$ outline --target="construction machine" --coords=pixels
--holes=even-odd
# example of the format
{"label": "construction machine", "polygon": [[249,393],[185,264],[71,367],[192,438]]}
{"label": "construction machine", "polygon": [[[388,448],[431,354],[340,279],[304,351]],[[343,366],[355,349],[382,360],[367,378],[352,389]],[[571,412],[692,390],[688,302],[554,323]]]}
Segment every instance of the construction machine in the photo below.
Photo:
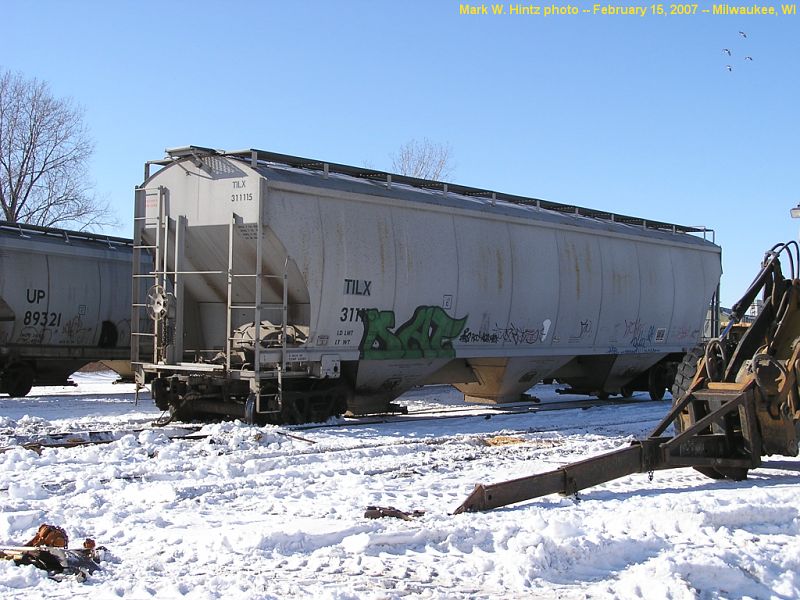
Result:
{"label": "construction machine", "polygon": [[[794,241],[774,246],[766,253],[760,271],[741,299],[732,307],[730,320],[720,336],[699,345],[686,355],[678,370],[672,390],[673,407],[647,438],[635,441],[628,447],[564,466],[552,471],[503,482],[478,486],[454,513],[487,510],[554,493],[572,495],[583,489],[631,474],[689,466],[712,478],[745,479],[749,470],[759,467],[764,455],[797,456],[800,415],[798,380],[800,353],[800,279],[796,278],[795,267],[800,265],[800,246]],[[742,321],[760,293],[762,298],[760,311],[751,323],[742,327]],[[780,259],[784,255],[790,264],[790,277],[784,277]],[[676,435],[664,435],[672,423]]]}

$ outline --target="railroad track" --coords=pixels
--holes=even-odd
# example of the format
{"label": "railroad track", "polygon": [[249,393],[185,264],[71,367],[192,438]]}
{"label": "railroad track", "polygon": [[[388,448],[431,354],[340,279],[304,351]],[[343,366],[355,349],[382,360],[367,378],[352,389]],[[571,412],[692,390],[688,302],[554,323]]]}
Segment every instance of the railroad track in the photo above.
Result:
{"label": "railroad track", "polygon": [[[529,402],[506,405],[449,407],[445,408],[430,407],[410,411],[404,414],[348,417],[334,423],[319,423],[288,426],[274,433],[311,444],[317,442],[292,432],[298,432],[370,426],[386,424],[409,425],[421,422],[448,419],[489,419],[496,416],[510,416],[553,411],[585,409],[614,405],[639,404],[659,404],[650,400],[625,399],[621,398],[608,400],[591,399],[536,403]],[[18,436],[9,444],[0,448],[0,454],[15,448],[23,448],[40,452],[45,448],[70,448],[111,443],[125,436],[154,429],[150,426],[129,429],[97,430],[51,433],[24,437]],[[176,422],[160,429],[172,440],[200,440],[209,438],[211,434],[199,434],[204,425],[186,424]],[[575,427],[555,426],[531,429],[527,426],[518,433],[540,433],[585,429],[585,426]],[[642,419],[624,422],[612,418],[606,423],[593,423],[591,427],[634,424]],[[426,439],[427,443],[436,443],[431,439]],[[417,443],[423,440],[413,440]]]}
{"label": "railroad track", "polygon": [[413,423],[426,420],[437,420],[455,418],[490,418],[495,416],[518,415],[552,411],[582,409],[615,405],[657,403],[651,400],[645,400],[631,398],[605,399],[570,400],[542,403],[529,402],[500,405],[476,405],[442,408],[431,408],[412,410],[407,413],[387,415],[383,414],[352,417],[345,417],[344,421],[333,423],[313,423],[290,426],[290,430],[301,431],[319,429],[349,427],[382,424]]}

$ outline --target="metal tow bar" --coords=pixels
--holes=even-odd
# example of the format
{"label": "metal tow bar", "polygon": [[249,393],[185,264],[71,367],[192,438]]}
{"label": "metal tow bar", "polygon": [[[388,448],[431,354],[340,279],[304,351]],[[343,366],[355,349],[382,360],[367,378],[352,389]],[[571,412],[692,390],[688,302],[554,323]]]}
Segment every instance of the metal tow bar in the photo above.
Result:
{"label": "metal tow bar", "polygon": [[[479,484],[453,514],[488,510],[554,493],[570,496],[583,489],[636,473],[648,473],[658,470],[683,467],[703,467],[746,470],[760,465],[761,455],[758,451],[744,456],[730,446],[730,431],[726,429],[728,415],[741,414],[746,427],[749,448],[761,448],[760,437],[756,423],[754,390],[751,382],[741,386],[729,385],[729,400],[674,437],[660,437],[676,416],[695,396],[690,394],[676,404],[647,438],[635,441],[629,447],[603,454],[564,466],[552,471],[494,484]],[[707,433],[714,425],[718,426],[717,433]]]}
{"label": "metal tow bar", "polygon": [[647,472],[664,467],[653,463],[650,459],[659,442],[664,440],[647,440],[643,442],[634,442],[632,446],[561,467],[555,470],[495,484],[479,484],[464,502],[453,513],[483,511],[554,493],[565,495],[572,495],[583,489],[614,479],[639,472]]}

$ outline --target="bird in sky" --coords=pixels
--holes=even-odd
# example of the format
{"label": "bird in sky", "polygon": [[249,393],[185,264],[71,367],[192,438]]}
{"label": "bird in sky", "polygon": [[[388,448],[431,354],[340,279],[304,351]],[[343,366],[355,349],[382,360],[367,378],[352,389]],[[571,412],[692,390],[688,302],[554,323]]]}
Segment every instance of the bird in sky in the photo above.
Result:
{"label": "bird in sky", "polygon": [[745,32],[741,31],[739,31],[739,33],[743,38],[747,38],[747,34]]}
{"label": "bird in sky", "polygon": [[753,61],[753,58],[749,56],[746,56],[744,59],[744,60],[749,61]]}
{"label": "bird in sky", "polygon": [[726,68],[729,72],[732,71],[732,66],[730,65],[726,65]]}
{"label": "bird in sky", "polygon": [[723,48],[723,52],[727,54],[729,56],[731,56],[731,51],[729,49],[725,48]]}

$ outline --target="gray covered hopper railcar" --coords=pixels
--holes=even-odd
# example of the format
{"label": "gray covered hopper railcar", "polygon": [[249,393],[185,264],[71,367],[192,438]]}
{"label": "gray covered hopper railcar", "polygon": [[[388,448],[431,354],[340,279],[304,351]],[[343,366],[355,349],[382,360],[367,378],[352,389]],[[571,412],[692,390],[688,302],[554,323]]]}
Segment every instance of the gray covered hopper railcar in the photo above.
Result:
{"label": "gray covered hopper railcar", "polygon": [[130,370],[130,317],[132,240],[82,232],[0,222],[0,391],[15,397],[27,395],[33,385],[52,385],[65,384],[69,375],[88,363],[104,359],[111,367],[123,372]]}
{"label": "gray covered hopper railcar", "polygon": [[355,414],[387,411],[394,399],[413,386],[448,382],[463,392],[467,401],[497,403],[516,401],[539,380],[556,379],[574,392],[603,396],[646,388],[660,397],[684,352],[698,341],[721,271],[719,246],[690,233],[706,231],[537,200],[260,151],[222,152],[193,146],[168,151],[167,159],[147,162],[145,180],[136,195],[135,236],[137,247],[155,252],[157,269],[135,274],[133,361],[141,383],[151,378],[155,403],[179,416],[205,411],[280,422],[322,419],[346,409]]}

